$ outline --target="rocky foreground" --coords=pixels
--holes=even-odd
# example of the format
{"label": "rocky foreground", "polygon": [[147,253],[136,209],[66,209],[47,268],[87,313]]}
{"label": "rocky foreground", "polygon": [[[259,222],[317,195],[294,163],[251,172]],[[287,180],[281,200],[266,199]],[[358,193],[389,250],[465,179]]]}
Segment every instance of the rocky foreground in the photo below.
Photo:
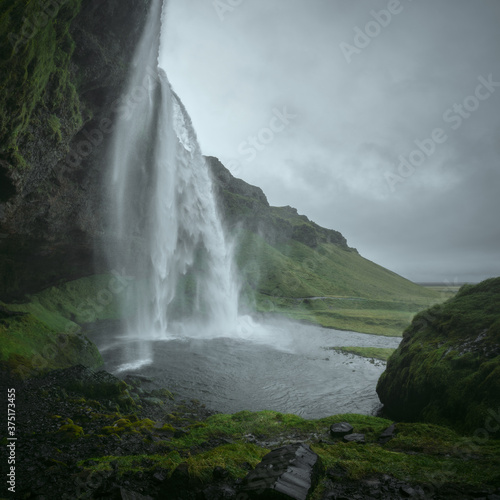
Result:
{"label": "rocky foreground", "polygon": [[414,498],[437,499],[500,499],[500,442],[491,439],[486,442],[459,436],[449,429],[428,424],[396,424],[386,419],[357,415],[339,415],[313,421],[270,411],[224,415],[213,412],[197,401],[179,401],[168,390],[154,388],[150,381],[141,377],[131,377],[121,380],[106,372],[94,372],[82,366],[53,372],[44,378],[21,382],[4,378],[3,394],[10,387],[16,388],[15,498],[32,499],[244,499],[248,498],[339,499],[388,499]]}

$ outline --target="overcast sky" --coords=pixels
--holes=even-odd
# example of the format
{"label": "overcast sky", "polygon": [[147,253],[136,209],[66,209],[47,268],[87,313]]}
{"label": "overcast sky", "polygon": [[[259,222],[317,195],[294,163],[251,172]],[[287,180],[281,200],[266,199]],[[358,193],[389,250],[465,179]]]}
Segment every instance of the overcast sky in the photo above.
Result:
{"label": "overcast sky", "polygon": [[500,274],[500,0],[192,0],[169,0],[165,25],[161,63],[192,118],[204,154],[218,157],[236,176],[262,188],[273,206],[291,205],[322,226],[339,230],[362,255],[414,281],[475,281]]}

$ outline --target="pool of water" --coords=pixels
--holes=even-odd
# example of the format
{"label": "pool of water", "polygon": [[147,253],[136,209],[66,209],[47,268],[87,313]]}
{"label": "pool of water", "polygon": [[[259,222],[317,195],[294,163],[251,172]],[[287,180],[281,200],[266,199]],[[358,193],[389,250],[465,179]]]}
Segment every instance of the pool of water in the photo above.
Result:
{"label": "pool of water", "polygon": [[[118,328],[96,328],[88,334],[99,348],[103,356],[107,370],[122,377],[129,373],[144,376],[154,380],[155,385],[168,388],[182,397],[198,399],[212,409],[227,413],[248,410],[254,411],[267,409],[300,415],[306,418],[317,418],[340,413],[374,414],[381,406],[375,389],[378,378],[385,368],[385,364],[355,356],[338,353],[327,348],[343,346],[397,347],[401,339],[328,329],[293,322],[267,320],[259,322],[251,322],[243,335],[204,338],[200,336],[188,336],[153,340],[125,337]],[[148,359],[143,357],[148,352]]]}

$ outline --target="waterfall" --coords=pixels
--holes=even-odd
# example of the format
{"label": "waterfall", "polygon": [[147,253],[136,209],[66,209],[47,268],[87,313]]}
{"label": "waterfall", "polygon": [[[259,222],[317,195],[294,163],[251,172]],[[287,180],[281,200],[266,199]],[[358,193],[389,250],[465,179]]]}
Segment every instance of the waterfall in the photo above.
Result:
{"label": "waterfall", "polygon": [[234,275],[232,249],[224,233],[216,202],[210,171],[201,153],[191,121],[182,103],[172,90],[165,71],[158,67],[162,16],[162,1],[153,0],[144,31],[134,56],[126,94],[117,107],[117,116],[109,163],[110,173],[107,185],[107,198],[110,204],[109,226],[113,234],[108,253],[111,264],[134,278],[134,284],[121,299],[122,315],[125,319],[126,336],[130,342],[125,361],[131,363],[152,361],[151,341],[195,334],[227,335],[236,327],[238,310],[238,288]]}

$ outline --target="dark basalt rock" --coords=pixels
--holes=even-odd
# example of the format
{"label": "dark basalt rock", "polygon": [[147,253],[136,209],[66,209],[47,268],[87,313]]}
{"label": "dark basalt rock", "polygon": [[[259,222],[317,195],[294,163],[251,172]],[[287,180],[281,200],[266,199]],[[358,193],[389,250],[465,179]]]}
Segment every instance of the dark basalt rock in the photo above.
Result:
{"label": "dark basalt rock", "polygon": [[238,498],[236,490],[232,487],[226,484],[218,485],[220,484],[210,485],[210,486],[203,490],[201,497],[204,500],[230,500]]}
{"label": "dark basalt rock", "polygon": [[117,486],[97,498],[103,499],[112,500],[153,500],[152,496],[146,496],[136,492],[128,490],[124,488]]}
{"label": "dark basalt rock", "polygon": [[365,435],[363,434],[350,434],[345,436],[344,436],[343,440],[346,442],[351,443],[351,442],[364,444],[366,442],[365,439]]}
{"label": "dark basalt rock", "polygon": [[332,436],[336,438],[340,438],[353,433],[353,428],[349,423],[345,422],[342,422],[337,424],[333,424],[330,428],[330,432]]}
{"label": "dark basalt rock", "polygon": [[315,487],[318,478],[320,467],[320,458],[305,444],[295,444],[282,447],[272,451],[264,457],[261,463],[245,477],[240,488],[240,494],[246,494],[249,499],[255,498],[264,499],[285,499],[306,500]]}
{"label": "dark basalt rock", "polygon": [[396,424],[394,423],[393,423],[380,434],[378,441],[378,443],[382,445],[386,443],[392,439],[396,437],[396,427],[395,429]]}

